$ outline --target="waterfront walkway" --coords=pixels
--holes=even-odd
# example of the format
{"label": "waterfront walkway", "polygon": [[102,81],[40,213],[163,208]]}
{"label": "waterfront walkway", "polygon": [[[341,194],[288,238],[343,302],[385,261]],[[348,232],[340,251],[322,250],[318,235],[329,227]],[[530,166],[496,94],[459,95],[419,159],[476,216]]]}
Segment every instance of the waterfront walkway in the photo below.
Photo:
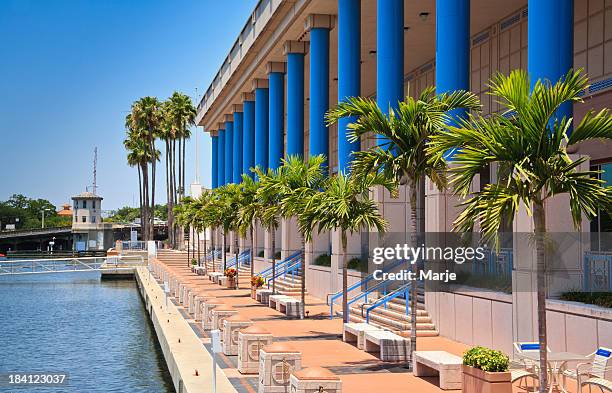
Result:
{"label": "waterfront walkway", "polygon": [[[166,260],[163,256],[156,260],[182,282],[189,283],[190,287],[203,295],[209,295],[238,310],[240,315],[250,319],[257,325],[271,332],[275,342],[287,342],[302,353],[302,367],[320,366],[338,374],[343,383],[342,390],[349,393],[392,392],[414,393],[444,392],[438,387],[438,377],[415,377],[406,368],[406,364],[383,362],[374,356],[342,341],[342,319],[329,320],[329,308],[323,300],[308,295],[306,309],[309,318],[301,320],[288,317],[250,298],[249,283],[244,280],[240,283],[240,289],[228,289],[210,281],[206,276],[197,276],[186,266],[186,254],[184,260],[179,262],[175,258]],[[242,375],[237,370],[237,356],[227,356],[220,354],[220,366],[231,383],[238,392],[257,392],[257,375]],[[419,337],[417,344],[419,350],[442,350],[461,356],[468,346],[442,337]],[[173,303],[210,352],[210,340],[209,335],[186,309],[178,304],[178,299],[172,299]],[[515,386],[514,392],[526,391]],[[209,373],[209,366],[204,366],[205,372]],[[570,382],[570,389],[575,387]]]}

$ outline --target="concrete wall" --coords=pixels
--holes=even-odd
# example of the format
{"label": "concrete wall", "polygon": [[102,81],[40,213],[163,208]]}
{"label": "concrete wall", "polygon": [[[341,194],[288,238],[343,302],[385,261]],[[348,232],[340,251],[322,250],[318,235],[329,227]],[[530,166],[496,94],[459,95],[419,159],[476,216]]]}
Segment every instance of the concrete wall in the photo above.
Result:
{"label": "concrete wall", "polygon": [[[513,321],[512,295],[490,292],[467,292],[453,293],[431,292],[426,294],[426,306],[441,335],[448,338],[470,345],[481,345],[500,350],[508,354],[513,354],[512,342],[517,341],[537,341],[537,332],[517,332],[518,328]],[[548,300],[547,305],[548,344],[552,351],[566,351],[583,354],[591,354],[598,346],[612,347],[612,310],[578,303],[555,300]],[[517,334],[523,334],[517,340]]]}

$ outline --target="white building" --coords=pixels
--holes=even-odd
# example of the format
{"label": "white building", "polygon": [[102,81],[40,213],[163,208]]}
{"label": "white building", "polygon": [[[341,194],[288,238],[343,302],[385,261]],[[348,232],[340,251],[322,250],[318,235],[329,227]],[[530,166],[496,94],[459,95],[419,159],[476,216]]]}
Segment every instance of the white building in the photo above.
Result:
{"label": "white building", "polygon": [[72,197],[73,203],[73,222],[72,226],[73,238],[73,246],[76,251],[103,250],[110,248],[113,242],[112,224],[107,224],[102,222],[102,202],[103,198],[90,192],[85,192]]}

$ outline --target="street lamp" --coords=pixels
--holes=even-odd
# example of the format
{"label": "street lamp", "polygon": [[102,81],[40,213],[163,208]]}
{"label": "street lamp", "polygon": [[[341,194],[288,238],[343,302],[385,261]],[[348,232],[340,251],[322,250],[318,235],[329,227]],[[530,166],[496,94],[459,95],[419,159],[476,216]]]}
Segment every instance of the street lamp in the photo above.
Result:
{"label": "street lamp", "polygon": [[42,223],[41,228],[45,229],[45,213],[46,211],[50,211],[52,209],[46,208],[45,208],[41,210],[42,218]]}

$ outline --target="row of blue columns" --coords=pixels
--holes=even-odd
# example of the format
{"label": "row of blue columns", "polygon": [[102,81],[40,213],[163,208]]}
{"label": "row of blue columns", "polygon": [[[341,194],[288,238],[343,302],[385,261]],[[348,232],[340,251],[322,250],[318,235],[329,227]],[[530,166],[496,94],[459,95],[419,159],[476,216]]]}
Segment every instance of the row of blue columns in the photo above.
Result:
{"label": "row of blue columns", "polygon": [[[226,163],[213,168],[213,186],[231,181],[233,164],[234,181],[239,181],[236,169],[246,173],[251,166],[258,165],[263,168],[277,168],[283,155],[284,99],[284,72],[269,72],[269,88],[261,87],[255,88],[255,101],[244,101],[244,120],[234,115],[234,124],[229,121],[213,140],[213,162]],[[573,67],[573,0],[528,0],[528,71],[533,81],[543,79],[555,82]],[[470,0],[436,0],[436,71],[435,80],[437,93],[469,89],[470,43]],[[377,104],[386,112],[397,107],[404,98],[404,0],[377,0]],[[322,154],[329,155],[328,131],[324,117],[329,107],[329,36],[331,26],[321,26],[313,22],[310,28],[310,58],[309,155]],[[359,0],[338,0],[338,101],[361,95],[360,84],[361,9]],[[302,155],[304,150],[304,54],[288,51],[287,59],[287,155]],[[353,152],[360,149],[359,142],[350,143],[347,138],[347,127],[352,119],[342,119],[338,125],[338,170],[346,171]],[[559,110],[558,116],[571,116],[571,103]],[[233,143],[240,143],[244,151],[229,148]],[[386,140],[382,139],[377,142],[383,145]]]}

